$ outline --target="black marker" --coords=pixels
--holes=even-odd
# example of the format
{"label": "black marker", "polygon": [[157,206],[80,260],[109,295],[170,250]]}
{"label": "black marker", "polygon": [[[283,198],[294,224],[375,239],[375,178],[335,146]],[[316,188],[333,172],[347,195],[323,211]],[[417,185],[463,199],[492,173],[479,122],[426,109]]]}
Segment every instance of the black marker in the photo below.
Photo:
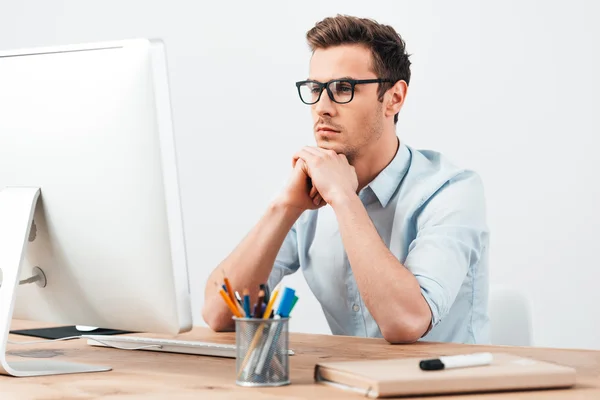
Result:
{"label": "black marker", "polygon": [[447,369],[468,367],[488,365],[492,363],[493,357],[491,353],[475,353],[468,355],[461,355],[440,357],[436,359],[428,359],[420,361],[419,365],[421,370],[428,371]]}

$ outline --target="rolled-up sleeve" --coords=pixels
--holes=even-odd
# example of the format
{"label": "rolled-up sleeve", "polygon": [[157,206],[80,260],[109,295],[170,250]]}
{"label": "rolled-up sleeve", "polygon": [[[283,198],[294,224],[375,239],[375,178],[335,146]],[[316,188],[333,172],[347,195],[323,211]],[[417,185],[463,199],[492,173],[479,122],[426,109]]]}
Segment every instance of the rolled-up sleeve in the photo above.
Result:
{"label": "rolled-up sleeve", "polygon": [[286,236],[280,249],[277,255],[271,272],[268,279],[268,288],[272,291],[277,284],[287,275],[291,274],[297,271],[299,267],[299,262],[296,227],[295,223]]}
{"label": "rolled-up sleeve", "polygon": [[436,326],[448,313],[470,269],[477,266],[485,250],[489,234],[486,219],[486,210],[483,186],[479,176],[471,171],[461,173],[448,181],[425,202],[416,216],[417,233],[414,241],[410,244],[404,266],[412,272],[420,285],[422,294],[429,305],[432,313],[432,327]]}

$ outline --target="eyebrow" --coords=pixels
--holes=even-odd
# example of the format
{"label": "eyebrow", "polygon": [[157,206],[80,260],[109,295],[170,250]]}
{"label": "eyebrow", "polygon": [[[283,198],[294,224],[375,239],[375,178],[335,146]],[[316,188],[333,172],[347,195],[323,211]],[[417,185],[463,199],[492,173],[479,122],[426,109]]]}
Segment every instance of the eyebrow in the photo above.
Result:
{"label": "eyebrow", "polygon": [[[332,80],[352,80],[356,79],[350,76],[343,76],[345,77],[334,78],[327,81],[325,82],[328,82]],[[322,82],[324,82],[316,79],[314,79],[309,77],[309,78],[306,79],[310,81]]]}

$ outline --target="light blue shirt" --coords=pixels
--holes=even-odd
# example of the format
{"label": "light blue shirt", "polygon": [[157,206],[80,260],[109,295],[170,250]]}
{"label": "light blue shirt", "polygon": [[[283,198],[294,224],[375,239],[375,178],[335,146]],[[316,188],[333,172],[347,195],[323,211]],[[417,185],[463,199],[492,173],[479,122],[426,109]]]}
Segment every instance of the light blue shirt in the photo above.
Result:
{"label": "light blue shirt", "polygon": [[[481,180],[476,173],[455,166],[439,153],[426,150],[415,150],[401,142],[395,157],[377,177],[358,193],[380,236],[391,252],[416,278],[432,313],[432,328],[421,340],[466,343],[489,343],[488,296],[488,251],[489,233],[486,221],[485,199]],[[335,214],[329,205],[316,210],[306,210],[287,235],[276,259],[269,281],[269,287],[273,288],[284,276],[301,269],[310,288],[320,303],[333,334],[369,337],[382,337],[379,327],[367,308],[359,291],[341,239]]]}

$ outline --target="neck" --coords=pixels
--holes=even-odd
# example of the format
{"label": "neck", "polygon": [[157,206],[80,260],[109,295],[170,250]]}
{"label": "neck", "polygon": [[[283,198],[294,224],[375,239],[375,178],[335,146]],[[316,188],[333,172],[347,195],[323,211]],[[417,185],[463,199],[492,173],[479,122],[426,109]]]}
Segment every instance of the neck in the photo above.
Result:
{"label": "neck", "polygon": [[385,132],[377,142],[371,144],[354,159],[352,165],[354,166],[358,180],[358,191],[362,190],[370,182],[391,162],[399,148],[399,140],[394,131],[390,132]]}

